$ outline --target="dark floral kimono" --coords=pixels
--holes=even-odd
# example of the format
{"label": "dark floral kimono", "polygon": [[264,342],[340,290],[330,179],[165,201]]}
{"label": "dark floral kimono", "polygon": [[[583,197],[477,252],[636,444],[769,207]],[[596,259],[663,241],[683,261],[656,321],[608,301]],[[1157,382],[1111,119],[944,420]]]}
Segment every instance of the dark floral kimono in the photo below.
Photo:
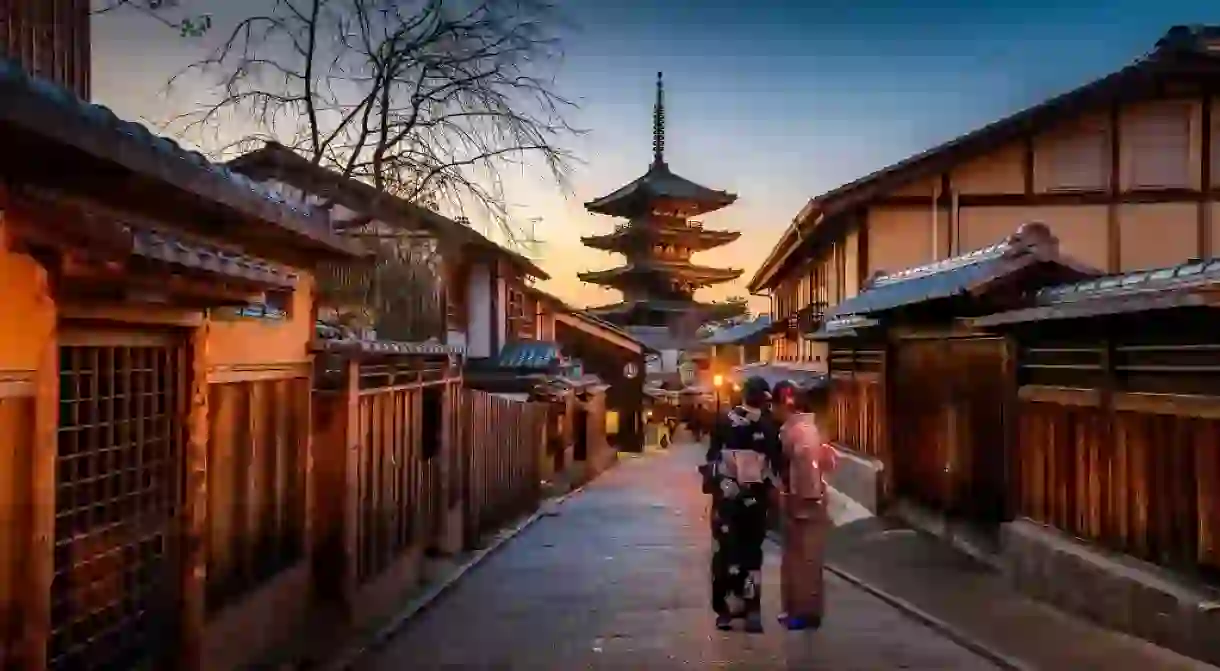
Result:
{"label": "dark floral kimono", "polygon": [[777,481],[775,474],[781,472],[782,450],[776,425],[765,412],[738,405],[728,412],[713,430],[707,456],[710,467],[710,487],[713,499],[711,519],[712,543],[712,607],[719,616],[745,617],[759,613],[761,605],[761,574],[771,492]]}

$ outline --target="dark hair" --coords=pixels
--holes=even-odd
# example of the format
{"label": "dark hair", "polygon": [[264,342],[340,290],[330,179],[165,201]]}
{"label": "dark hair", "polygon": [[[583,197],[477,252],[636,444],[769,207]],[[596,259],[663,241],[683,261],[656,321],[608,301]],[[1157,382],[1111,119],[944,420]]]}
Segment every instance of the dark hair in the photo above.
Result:
{"label": "dark hair", "polygon": [[825,385],[814,385],[803,390],[798,401],[798,405],[803,412],[810,412],[821,414],[827,411],[830,400],[829,388]]}

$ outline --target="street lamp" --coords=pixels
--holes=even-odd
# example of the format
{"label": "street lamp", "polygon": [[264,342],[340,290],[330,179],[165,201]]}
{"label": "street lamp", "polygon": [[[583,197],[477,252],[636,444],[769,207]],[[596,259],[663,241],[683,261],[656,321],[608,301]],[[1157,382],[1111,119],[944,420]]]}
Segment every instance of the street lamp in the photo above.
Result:
{"label": "street lamp", "polygon": [[719,374],[715,374],[713,377],[713,384],[715,391],[716,413],[719,417],[720,407],[720,390],[724,382],[723,375]]}

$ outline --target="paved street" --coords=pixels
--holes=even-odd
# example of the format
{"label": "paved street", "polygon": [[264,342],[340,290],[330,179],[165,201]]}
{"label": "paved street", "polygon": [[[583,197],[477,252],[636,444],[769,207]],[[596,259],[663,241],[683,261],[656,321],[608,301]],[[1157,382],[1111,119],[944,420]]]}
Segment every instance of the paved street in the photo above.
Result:
{"label": "paved street", "polygon": [[829,576],[829,620],[817,633],[788,633],[773,623],[778,601],[778,552],[768,555],[765,599],[769,628],[763,635],[715,631],[708,603],[708,565],[707,499],[700,493],[695,468],[701,448],[685,444],[670,453],[629,458],[504,547],[383,648],[364,659],[357,667],[370,670],[483,669],[534,671],[703,669],[787,669],[840,671],[907,669],[937,671],[991,669],[991,664],[853,586]]}

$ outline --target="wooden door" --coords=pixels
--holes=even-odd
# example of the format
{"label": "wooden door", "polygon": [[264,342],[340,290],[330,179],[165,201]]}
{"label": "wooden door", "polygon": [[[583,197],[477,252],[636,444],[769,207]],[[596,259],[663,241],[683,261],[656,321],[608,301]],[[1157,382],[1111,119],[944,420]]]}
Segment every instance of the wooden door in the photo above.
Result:
{"label": "wooden door", "polygon": [[70,327],[60,331],[60,412],[58,437],[54,571],[52,590],[52,636],[47,650],[50,669],[168,669],[178,640],[180,557],[176,543],[183,491],[188,379],[185,339],[169,333],[75,330]]}
{"label": "wooden door", "polygon": [[896,493],[947,514],[964,517],[985,524],[999,523],[1003,514],[1004,486],[1004,375],[1003,360],[1004,342],[1002,338],[973,337],[969,338],[908,338],[898,343],[893,371],[892,438]]}
{"label": "wooden door", "polygon": [[895,348],[894,364],[889,374],[893,387],[890,405],[893,421],[890,425],[895,494],[938,510],[945,510],[951,503],[951,487],[946,466],[951,460],[953,432],[951,426],[952,381],[948,376],[946,342],[942,340],[922,339],[903,339]]}

